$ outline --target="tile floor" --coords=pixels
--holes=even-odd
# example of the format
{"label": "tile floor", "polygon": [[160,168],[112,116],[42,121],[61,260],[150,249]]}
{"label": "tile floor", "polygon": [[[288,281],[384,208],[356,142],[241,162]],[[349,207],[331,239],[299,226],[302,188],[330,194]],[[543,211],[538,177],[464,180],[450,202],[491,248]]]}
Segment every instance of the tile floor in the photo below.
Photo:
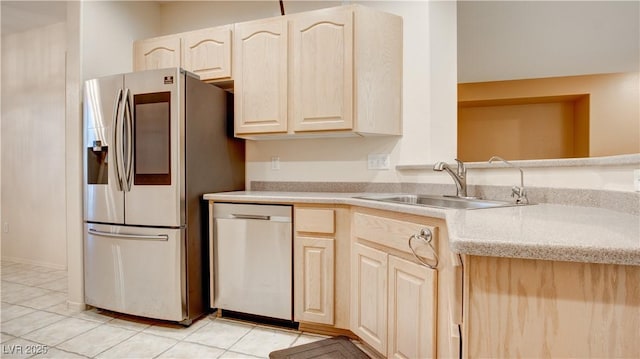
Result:
{"label": "tile floor", "polygon": [[1,311],[0,328],[1,334],[0,357],[5,358],[202,358],[267,358],[271,351],[320,340],[324,337],[283,329],[218,318],[212,315],[201,318],[188,327],[94,309],[83,311],[69,310],[66,305],[67,279],[66,272],[30,265],[1,261]]}

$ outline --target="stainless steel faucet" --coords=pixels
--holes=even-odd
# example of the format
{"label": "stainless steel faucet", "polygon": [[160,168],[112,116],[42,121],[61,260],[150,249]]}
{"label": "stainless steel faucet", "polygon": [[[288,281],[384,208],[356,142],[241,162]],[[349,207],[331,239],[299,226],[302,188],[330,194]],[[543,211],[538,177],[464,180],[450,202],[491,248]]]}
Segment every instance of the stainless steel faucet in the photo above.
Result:
{"label": "stainless steel faucet", "polygon": [[523,181],[523,171],[521,168],[502,158],[497,156],[492,156],[488,162],[491,163],[497,160],[501,161],[510,166],[520,171],[520,186],[512,186],[512,197],[516,197],[516,204],[528,204],[529,202],[524,186]]}
{"label": "stainless steel faucet", "polygon": [[454,159],[457,163],[457,169],[455,173],[446,162],[437,162],[434,166],[433,171],[446,171],[453,179],[456,185],[456,197],[460,197],[464,198],[467,197],[466,172],[465,164],[459,159]]}

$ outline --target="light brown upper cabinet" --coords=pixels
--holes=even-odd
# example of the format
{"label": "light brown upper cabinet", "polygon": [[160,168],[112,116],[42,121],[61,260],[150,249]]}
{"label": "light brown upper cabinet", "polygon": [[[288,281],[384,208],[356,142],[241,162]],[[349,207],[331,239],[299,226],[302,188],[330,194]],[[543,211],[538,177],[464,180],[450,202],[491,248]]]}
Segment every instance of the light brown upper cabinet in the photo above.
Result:
{"label": "light brown upper cabinet", "polygon": [[332,8],[327,10],[314,12],[292,20],[292,43],[291,52],[293,60],[292,69],[292,79],[291,104],[293,111],[294,131],[343,130],[353,129],[353,52],[354,48],[353,35],[353,13],[342,8]]}
{"label": "light brown upper cabinet", "polygon": [[402,39],[402,17],[357,5],[350,5],[296,14],[270,19],[237,24],[234,45],[236,128],[236,136],[251,139],[282,137],[360,135],[401,135]]}
{"label": "light brown upper cabinet", "polygon": [[189,32],[182,34],[183,47],[182,48],[182,67],[189,71],[199,75],[202,80],[206,80],[231,79],[232,74],[231,69],[231,55],[232,25],[218,27]]}
{"label": "light brown upper cabinet", "polygon": [[236,135],[260,133],[285,133],[287,129],[287,45],[288,38],[287,29],[287,22],[283,17],[237,24],[236,23],[234,39],[234,64],[235,70],[234,83],[235,131]]}
{"label": "light brown upper cabinet", "polygon": [[171,67],[181,67],[181,38],[177,35],[168,35],[149,39],[141,40],[134,42],[134,47],[133,51],[134,57],[134,71],[138,71],[156,69]]}
{"label": "light brown upper cabinet", "polygon": [[134,45],[134,71],[172,67],[181,67],[200,76],[201,81],[209,81],[230,80],[232,76],[231,65],[231,41],[233,24],[219,27],[205,29],[136,41]]}

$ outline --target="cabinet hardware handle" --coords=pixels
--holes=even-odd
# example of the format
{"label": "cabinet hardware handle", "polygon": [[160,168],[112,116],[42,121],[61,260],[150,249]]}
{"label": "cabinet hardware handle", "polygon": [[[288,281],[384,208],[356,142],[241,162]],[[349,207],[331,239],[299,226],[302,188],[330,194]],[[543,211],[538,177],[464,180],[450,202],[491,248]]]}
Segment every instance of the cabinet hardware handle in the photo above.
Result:
{"label": "cabinet hardware handle", "polygon": [[[437,253],[432,243],[433,237],[431,230],[427,228],[421,229],[419,234],[415,234],[409,237],[408,241],[408,245],[410,249],[416,260],[425,266],[432,269],[436,269],[438,264],[439,260]],[[431,249],[435,258],[435,264],[430,264],[426,262],[419,256],[417,254],[415,250],[412,245],[412,239],[422,239]]]}

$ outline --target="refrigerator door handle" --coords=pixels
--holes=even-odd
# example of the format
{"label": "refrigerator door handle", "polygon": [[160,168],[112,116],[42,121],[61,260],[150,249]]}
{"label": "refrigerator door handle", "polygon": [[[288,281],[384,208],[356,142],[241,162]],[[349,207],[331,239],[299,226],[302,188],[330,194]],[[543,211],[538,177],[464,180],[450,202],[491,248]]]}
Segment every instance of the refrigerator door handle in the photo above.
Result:
{"label": "refrigerator door handle", "polygon": [[130,90],[127,88],[124,95],[123,124],[123,130],[125,134],[126,142],[125,147],[123,152],[126,159],[125,164],[126,168],[124,172],[124,181],[127,193],[131,190],[132,182],[133,156],[133,120],[131,108],[130,94]]}
{"label": "refrigerator door handle", "polygon": [[118,176],[121,183],[122,191],[128,192],[128,184],[126,181],[126,173],[125,152],[128,140],[125,133],[125,115],[126,99],[128,92],[124,92],[122,96],[122,89],[118,92],[121,94],[119,97],[120,108],[117,114],[118,118],[116,120],[116,128],[117,140],[115,152],[119,159],[116,164]]}
{"label": "refrigerator door handle", "polygon": [[88,229],[88,233],[91,235],[106,237],[124,239],[139,240],[162,241],[168,241],[169,238],[168,235],[161,234],[159,235],[147,235],[125,234],[115,233],[99,231],[94,229]]}
{"label": "refrigerator door handle", "polygon": [[111,152],[114,156],[114,162],[115,174],[117,181],[117,187],[118,191],[123,191],[124,189],[122,178],[120,171],[120,165],[121,159],[119,155],[120,151],[118,150],[121,146],[120,143],[121,139],[119,135],[119,125],[120,121],[118,121],[122,98],[123,92],[120,88],[115,98],[114,109],[113,142],[113,148]]}

